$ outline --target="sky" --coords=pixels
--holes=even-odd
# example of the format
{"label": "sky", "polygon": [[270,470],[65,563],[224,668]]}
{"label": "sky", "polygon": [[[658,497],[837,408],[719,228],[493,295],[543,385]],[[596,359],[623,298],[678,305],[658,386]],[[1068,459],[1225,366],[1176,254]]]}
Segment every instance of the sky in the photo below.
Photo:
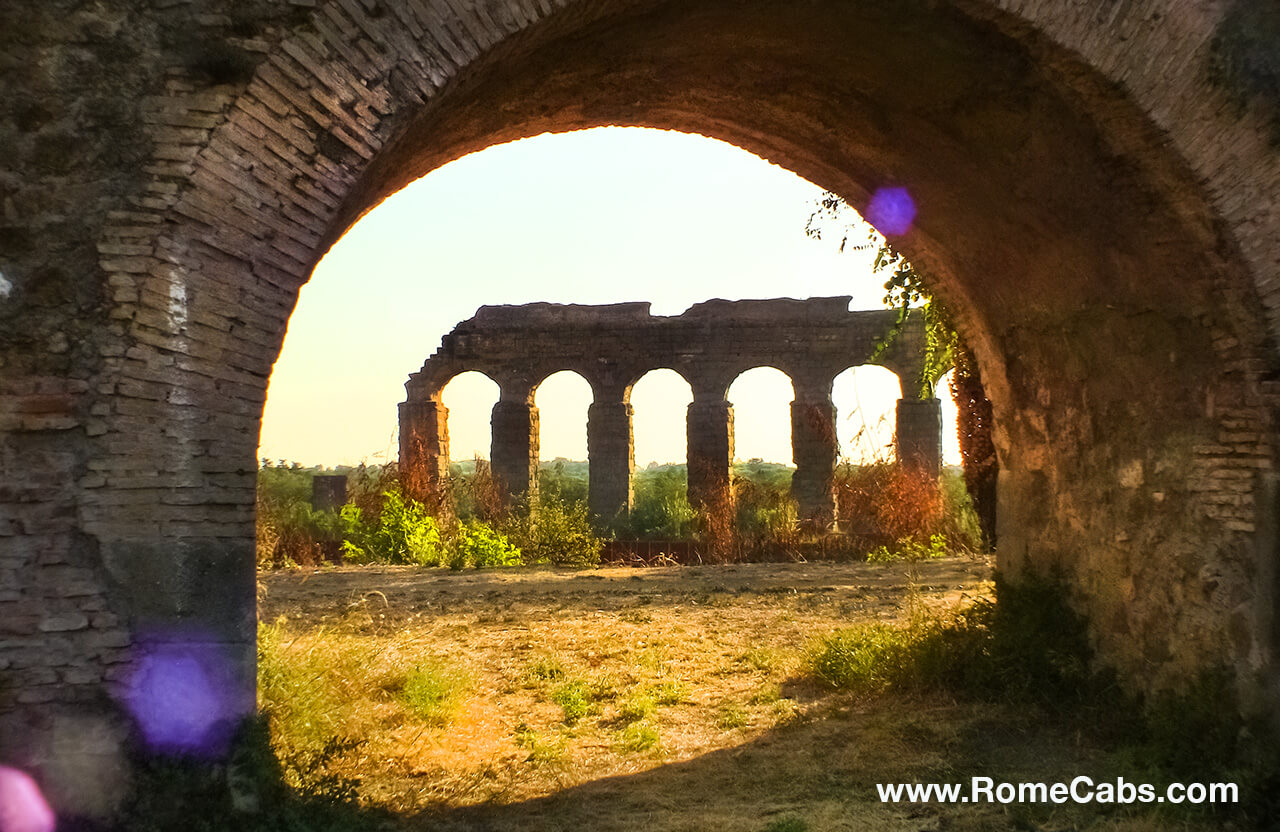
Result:
{"label": "sky", "polygon": [[[651,302],[654,315],[674,315],[703,300],[852,295],[851,309],[882,309],[883,280],[870,273],[871,251],[838,251],[838,240],[810,240],[804,227],[823,191],[811,183],[732,145],[700,136],[640,128],[603,128],[531,138],[490,148],[447,164],[390,197],[350,229],[326,255],[303,290],[271,378],[258,456],[328,466],[395,459],[397,406],[404,398],[404,383],[455,325],[489,304]],[[761,368],[742,374],[731,388],[737,457],[790,463],[790,381],[776,369]],[[891,442],[898,379],[882,367],[863,367],[840,375],[833,390],[842,453],[856,460],[881,454]],[[684,461],[684,413],[691,396],[687,384],[672,371],[656,371],[642,378],[632,393],[637,465]],[[573,373],[557,373],[538,388],[542,458],[586,459],[586,411],[592,397],[587,382]],[[454,460],[489,455],[489,412],[498,395],[494,382],[470,372],[454,379],[444,390]],[[953,408],[943,386],[944,456],[957,462]]]}

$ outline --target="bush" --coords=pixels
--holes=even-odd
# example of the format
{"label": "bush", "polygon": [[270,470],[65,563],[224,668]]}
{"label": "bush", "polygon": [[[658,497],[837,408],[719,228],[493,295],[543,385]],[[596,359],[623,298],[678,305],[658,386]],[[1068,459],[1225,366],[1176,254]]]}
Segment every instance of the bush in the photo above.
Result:
{"label": "bush", "polygon": [[467,567],[484,568],[521,565],[522,561],[521,550],[510,542],[508,537],[485,523],[473,520],[468,520],[459,525],[450,542],[450,551],[448,566],[455,570]]}
{"label": "bush", "polygon": [[687,500],[687,481],[684,466],[670,466],[664,468],[641,472],[636,477],[634,503],[630,519],[630,529],[632,534],[640,538],[675,540],[691,539],[695,528],[696,513]]}
{"label": "bush", "polygon": [[374,562],[396,564],[441,565],[443,558],[442,540],[437,524],[420,503],[406,499],[396,490],[384,492],[384,502],[376,520],[369,520],[359,506],[350,503],[343,507],[341,514],[345,527],[343,550],[348,560],[357,563]]}
{"label": "bush", "polygon": [[905,663],[911,658],[911,650],[921,635],[918,631],[886,624],[876,623],[837,631],[817,642],[805,657],[804,666],[811,675],[832,688],[872,692],[877,692],[896,682],[900,683],[906,679]]}
{"label": "bush", "polygon": [[553,499],[543,499],[528,514],[514,522],[513,536],[520,542],[524,555],[524,562],[530,564],[545,564],[585,567],[598,565],[603,542],[594,532],[585,505]]}
{"label": "bush", "polygon": [[505,514],[505,495],[493,475],[488,461],[477,457],[471,464],[456,463],[450,466],[450,475],[448,483],[448,494],[444,508],[452,511],[457,518],[463,521],[473,519],[492,524],[498,522]]}
{"label": "bush", "polygon": [[791,497],[789,482],[765,479],[757,480],[739,476],[733,483],[735,502],[735,533],[746,548],[758,550],[793,543],[797,536],[798,514],[796,503]]}
{"label": "bush", "polygon": [[846,465],[837,470],[836,487],[839,521],[853,533],[886,545],[904,539],[926,542],[930,534],[939,532],[944,510],[942,495],[937,480],[924,472],[892,462],[877,462],[859,466]]}

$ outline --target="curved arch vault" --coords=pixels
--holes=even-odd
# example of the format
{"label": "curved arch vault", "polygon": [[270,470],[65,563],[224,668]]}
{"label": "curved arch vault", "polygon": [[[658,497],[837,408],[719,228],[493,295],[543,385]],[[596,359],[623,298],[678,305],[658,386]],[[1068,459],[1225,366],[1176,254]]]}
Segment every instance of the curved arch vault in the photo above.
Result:
{"label": "curved arch vault", "polygon": [[[1209,77],[1214,40],[1240,4],[1164,0],[1108,7],[1057,0],[821,0],[800,4],[745,0],[361,0],[321,0],[313,7],[265,3],[121,4],[72,16],[0,10],[0,39],[12,60],[0,84],[4,206],[0,237],[0,619],[6,629],[0,663],[19,695],[0,706],[0,754],[34,764],[60,808],[90,814],[107,810],[118,791],[97,758],[115,758],[134,719],[120,703],[147,679],[144,644],[178,642],[205,659],[229,715],[254,709],[253,475],[262,397],[299,288],[330,243],[381,198],[454,157],[520,136],[609,124],[694,131],[733,142],[843,195],[861,209],[881,186],[907,187],[920,212],[895,245],[933,274],[977,355],[1000,428],[1000,566],[1010,576],[1056,572],[1089,622],[1098,653],[1135,689],[1171,688],[1214,666],[1234,671],[1254,706],[1275,713],[1274,337],[1280,330],[1280,160],[1269,144],[1269,112],[1242,79]],[[69,726],[95,743],[56,744]]]}

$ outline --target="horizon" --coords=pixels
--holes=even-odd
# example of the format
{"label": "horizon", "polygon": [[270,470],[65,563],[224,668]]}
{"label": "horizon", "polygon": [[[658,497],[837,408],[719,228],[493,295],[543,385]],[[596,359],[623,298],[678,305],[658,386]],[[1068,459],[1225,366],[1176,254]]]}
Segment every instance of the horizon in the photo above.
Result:
{"label": "horizon", "polygon": [[[403,384],[456,325],[483,307],[540,302],[592,305],[647,301],[653,315],[670,316],[717,297],[728,300],[849,296],[851,309],[882,309],[883,279],[870,273],[872,251],[855,246],[842,254],[835,241],[807,238],[804,227],[823,192],[819,187],[740,148],[702,136],[641,128],[599,128],[501,144],[448,163],[388,198],[349,229],[323,258],[302,291],[270,381],[257,456],[330,466],[388,462],[398,457],[397,404],[404,399]],[[742,374],[731,387],[737,456],[790,462],[790,380],[777,370],[758,368]],[[845,372],[833,386],[842,455],[859,458],[883,455],[892,438],[893,409],[899,394],[897,377],[872,365]],[[653,371],[633,387],[636,464],[683,459],[688,384],[671,371]],[[538,387],[542,454],[547,457],[585,458],[589,385],[574,373],[556,373]],[[489,418],[498,388],[484,376],[463,372],[447,385],[442,396],[450,412],[451,459],[489,457]],[[953,405],[943,388],[945,458],[958,458]],[[859,217],[849,232],[851,241],[872,233]]]}

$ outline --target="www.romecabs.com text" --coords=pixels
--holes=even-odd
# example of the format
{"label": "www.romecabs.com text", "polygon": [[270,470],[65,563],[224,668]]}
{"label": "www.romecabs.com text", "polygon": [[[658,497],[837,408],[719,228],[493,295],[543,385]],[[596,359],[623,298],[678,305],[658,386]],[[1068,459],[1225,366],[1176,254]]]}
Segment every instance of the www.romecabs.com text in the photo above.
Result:
{"label": "www.romecabs.com text", "polygon": [[1161,787],[1146,783],[1132,783],[1120,777],[1112,781],[1097,782],[1086,776],[1078,776],[1068,782],[1046,783],[1018,783],[998,782],[988,777],[973,777],[969,783],[913,783],[877,784],[879,799],[885,803],[988,803],[1011,804],[1018,803],[1141,804],[1160,803],[1183,804],[1233,804],[1238,802],[1239,791],[1236,783],[1174,783]]}

